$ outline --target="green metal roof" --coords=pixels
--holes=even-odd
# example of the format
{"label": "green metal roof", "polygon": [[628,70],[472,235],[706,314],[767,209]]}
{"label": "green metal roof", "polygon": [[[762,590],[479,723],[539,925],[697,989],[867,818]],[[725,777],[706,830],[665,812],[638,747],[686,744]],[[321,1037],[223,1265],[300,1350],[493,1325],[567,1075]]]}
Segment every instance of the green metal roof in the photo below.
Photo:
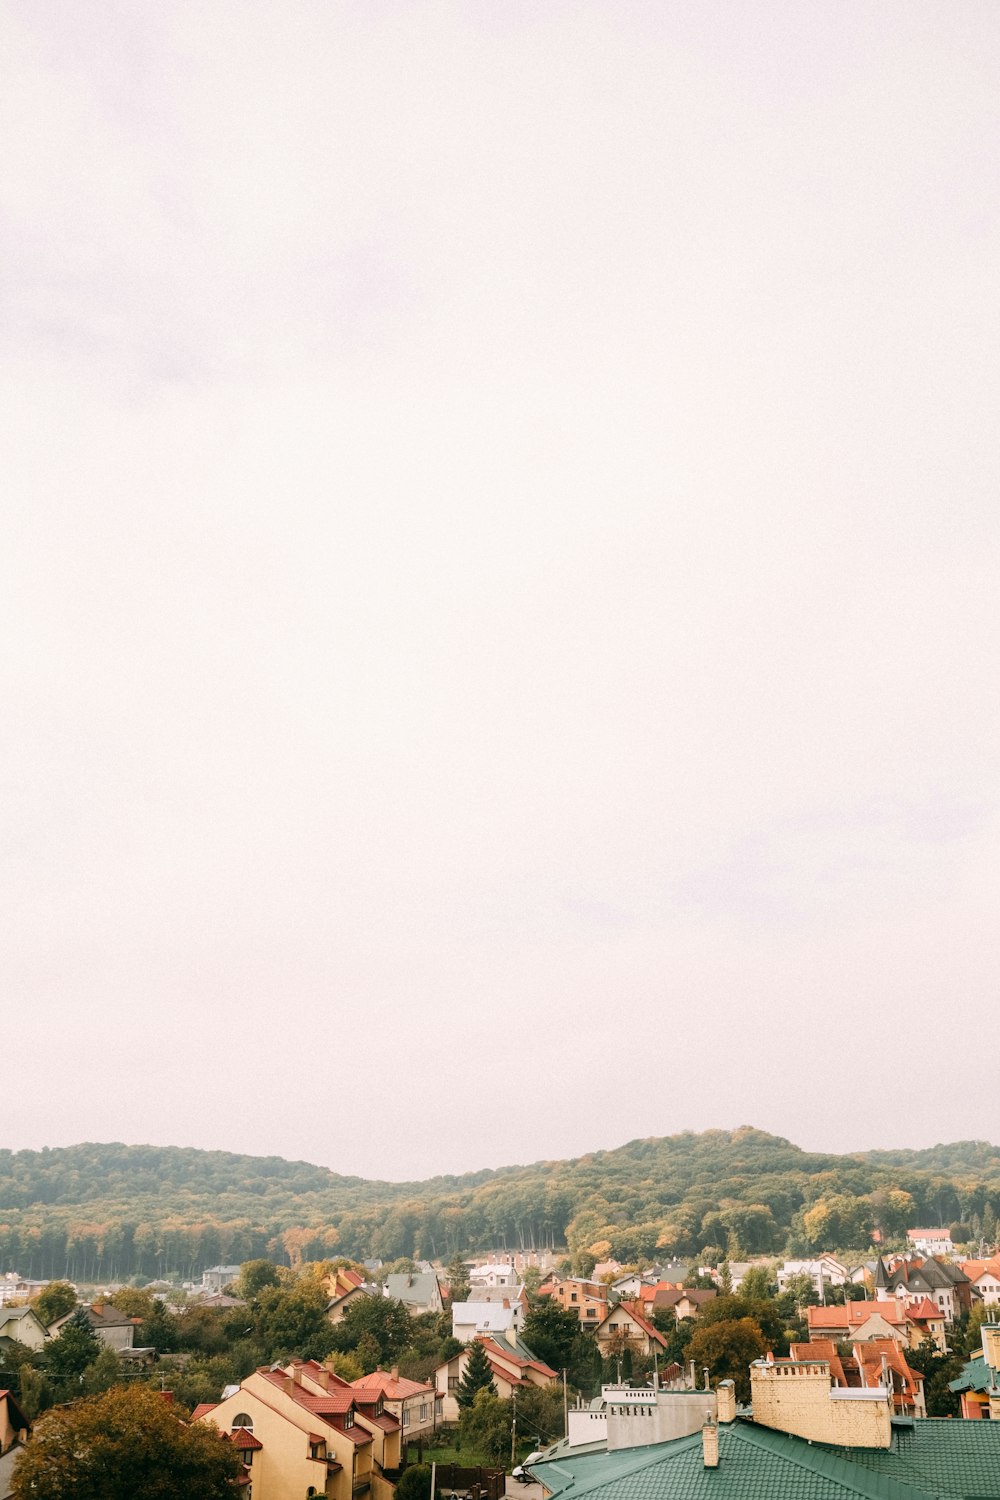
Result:
{"label": "green metal roof", "polygon": [[743,1422],[719,1426],[720,1464],[715,1470],[704,1467],[701,1434],[640,1448],[577,1456],[561,1455],[539,1467],[539,1476],[557,1500],[579,1500],[586,1495],[598,1500],[1000,1500],[1000,1424],[935,1420],[916,1421],[912,1430],[894,1433],[890,1450],[835,1449]]}
{"label": "green metal roof", "polygon": [[958,1392],[970,1389],[978,1392],[989,1388],[993,1385],[995,1377],[993,1370],[987,1364],[982,1353],[967,1362],[963,1367],[962,1374],[948,1384],[948,1390]]}
{"label": "green metal roof", "polygon": [[848,1450],[854,1462],[872,1472],[892,1475],[908,1485],[923,1486],[929,1493],[950,1500],[1000,1500],[1000,1423],[977,1420],[927,1418],[914,1420],[910,1427],[895,1429],[890,1450]]}

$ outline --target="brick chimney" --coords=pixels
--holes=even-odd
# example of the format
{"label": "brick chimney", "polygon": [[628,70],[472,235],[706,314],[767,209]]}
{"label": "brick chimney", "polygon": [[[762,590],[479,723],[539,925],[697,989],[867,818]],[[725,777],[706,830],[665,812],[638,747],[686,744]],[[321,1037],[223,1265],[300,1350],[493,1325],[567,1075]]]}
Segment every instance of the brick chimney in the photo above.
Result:
{"label": "brick chimney", "polygon": [[717,1399],[718,1421],[727,1424],[733,1422],[736,1417],[736,1402],[734,1381],[726,1380],[719,1383],[717,1390]]}
{"label": "brick chimney", "polygon": [[398,1365],[392,1367],[390,1373],[391,1377],[394,1381],[398,1380],[399,1372]]}
{"label": "brick chimney", "polygon": [[718,1427],[709,1413],[702,1428],[703,1460],[704,1468],[717,1468],[719,1464],[719,1450]]}

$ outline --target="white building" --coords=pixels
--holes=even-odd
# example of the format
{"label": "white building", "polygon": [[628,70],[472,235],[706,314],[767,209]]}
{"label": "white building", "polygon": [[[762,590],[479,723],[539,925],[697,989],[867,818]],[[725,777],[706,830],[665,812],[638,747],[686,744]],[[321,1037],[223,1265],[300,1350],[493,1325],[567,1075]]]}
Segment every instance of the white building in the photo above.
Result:
{"label": "white building", "polygon": [[464,1302],[452,1304],[452,1332],[454,1337],[463,1343],[469,1343],[481,1333],[494,1337],[506,1334],[508,1330],[518,1332],[523,1325],[524,1309],[521,1301],[506,1298],[499,1302]]}

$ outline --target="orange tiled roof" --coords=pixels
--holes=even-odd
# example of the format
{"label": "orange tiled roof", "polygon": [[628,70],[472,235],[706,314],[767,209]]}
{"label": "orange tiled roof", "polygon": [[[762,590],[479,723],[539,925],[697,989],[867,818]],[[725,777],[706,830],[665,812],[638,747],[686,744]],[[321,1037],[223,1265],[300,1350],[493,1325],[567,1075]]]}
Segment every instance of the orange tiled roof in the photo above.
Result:
{"label": "orange tiled roof", "polygon": [[388,1372],[377,1370],[370,1374],[359,1378],[350,1383],[353,1390],[380,1390],[387,1399],[400,1400],[420,1394],[430,1394],[435,1389],[432,1385],[411,1380],[404,1377],[394,1376]]}
{"label": "orange tiled roof", "polygon": [[848,1385],[842,1362],[833,1341],[826,1339],[815,1339],[807,1343],[790,1344],[790,1352],[793,1359],[799,1361],[825,1360],[829,1363],[832,1376],[842,1388]]}
{"label": "orange tiled roof", "polygon": [[930,1319],[940,1319],[943,1315],[940,1308],[927,1296],[906,1307],[906,1316],[912,1321],[924,1321]]}

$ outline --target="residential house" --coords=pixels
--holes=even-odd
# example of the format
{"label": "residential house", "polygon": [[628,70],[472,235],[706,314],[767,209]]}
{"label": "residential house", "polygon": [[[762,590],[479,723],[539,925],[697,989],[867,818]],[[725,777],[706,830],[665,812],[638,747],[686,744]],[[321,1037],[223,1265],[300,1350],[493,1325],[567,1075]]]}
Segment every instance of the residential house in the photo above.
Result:
{"label": "residential house", "polygon": [[930,1257],[905,1260],[889,1271],[881,1257],[876,1262],[874,1281],[876,1297],[896,1296],[909,1303],[929,1298],[940,1308],[947,1325],[951,1326],[962,1313],[972,1309],[972,1284],[968,1276],[955,1263]]}
{"label": "residential house", "polygon": [[582,1278],[564,1278],[552,1277],[539,1290],[539,1295],[546,1295],[565,1309],[575,1313],[584,1331],[595,1331],[607,1313],[609,1302],[608,1286],[604,1283]]}
{"label": "residential house", "polygon": [[714,1289],[697,1289],[671,1287],[663,1283],[658,1283],[655,1287],[642,1287],[638,1300],[647,1318],[654,1309],[667,1308],[673,1310],[677,1320],[696,1318],[705,1305],[717,1298],[718,1292]]}
{"label": "residential house", "polygon": [[647,1318],[639,1302],[623,1302],[611,1309],[595,1330],[595,1336],[604,1358],[608,1358],[628,1348],[647,1357],[666,1348],[667,1342],[664,1337]]}
{"label": "residential house", "polygon": [[83,1311],[92,1330],[103,1345],[119,1352],[133,1348],[136,1327],[140,1325],[141,1319],[128,1316],[109,1304],[96,1303],[92,1305],[84,1305],[54,1321],[50,1326],[49,1332],[53,1336],[57,1336],[78,1311]]}
{"label": "residential house", "polygon": [[510,1289],[519,1287],[521,1277],[511,1262],[490,1261],[470,1268],[468,1274],[469,1287],[505,1288]]}
{"label": "residential house", "polygon": [[901,1299],[851,1302],[840,1305],[813,1306],[805,1309],[810,1342],[827,1339],[837,1342],[865,1342],[871,1339],[892,1338],[905,1348],[916,1349],[929,1337],[942,1352],[946,1352],[944,1316],[936,1306],[927,1299],[909,1306]]}
{"label": "residential house", "polygon": [[777,1500],[959,1500],[1000,1495],[1000,1429],[989,1423],[894,1420],[886,1389],[835,1389],[825,1362],[758,1361],[751,1369],[754,1420],[737,1415],[731,1387],[719,1385],[717,1413],[707,1406],[702,1430],[670,1441],[613,1451],[564,1452],[530,1463],[530,1474],[542,1483],[549,1500],[570,1500],[582,1494],[589,1500]]}
{"label": "residential house", "polygon": [[602,1386],[600,1396],[567,1410],[567,1435],[544,1451],[545,1462],[582,1451],[611,1451],[667,1441],[700,1431],[708,1410],[714,1417],[717,1407],[716,1391],[697,1390],[686,1383],[680,1366],[674,1366],[679,1378],[671,1387],[627,1384]]}
{"label": "residential house", "polygon": [[779,1292],[783,1293],[793,1277],[808,1275],[812,1281],[816,1294],[822,1300],[824,1286],[843,1286],[852,1278],[848,1267],[831,1255],[825,1254],[810,1260],[786,1260],[776,1273]]}
{"label": "residential house", "polygon": [[949,1228],[915,1228],[907,1230],[906,1236],[909,1246],[920,1254],[925,1256],[952,1255],[955,1249]]}
{"label": "residential house", "polygon": [[430,1438],[438,1426],[436,1411],[437,1404],[435,1385],[400,1377],[398,1367],[394,1367],[388,1372],[379,1369],[350,1383],[356,1394],[356,1399],[360,1401],[374,1394],[381,1394],[385,1409],[398,1420],[403,1444],[413,1440]]}
{"label": "residential house", "polygon": [[33,1308],[26,1306],[0,1306],[0,1346],[4,1340],[14,1340],[35,1351],[41,1349],[49,1335],[46,1327]]}
{"label": "residential house", "polygon": [[219,1293],[238,1279],[241,1273],[241,1265],[218,1265],[203,1271],[200,1290],[209,1293]]}
{"label": "residential house", "polygon": [[[516,1391],[532,1386],[546,1386],[558,1380],[557,1372],[538,1359],[512,1329],[497,1337],[480,1336],[479,1340],[487,1354],[496,1392],[503,1399],[509,1399]],[[460,1416],[457,1393],[468,1363],[470,1349],[466,1348],[437,1367],[434,1378],[441,1409],[441,1421],[456,1422]]]}
{"label": "residential house", "polygon": [[379,1392],[370,1403],[358,1398],[350,1386],[327,1367],[312,1361],[295,1361],[283,1367],[257,1369],[219,1403],[197,1407],[191,1420],[214,1424],[240,1449],[252,1484],[253,1500],[298,1500],[312,1496],[333,1500],[353,1500],[370,1492],[373,1500],[391,1500],[390,1481],[384,1476],[397,1473],[400,1463],[399,1421],[386,1411]]}
{"label": "residential house", "polygon": [[444,1308],[444,1299],[439,1279],[433,1271],[419,1272],[409,1273],[392,1273],[386,1279],[384,1290],[385,1295],[403,1302],[412,1317],[431,1312],[441,1312]]}
{"label": "residential house", "polygon": [[962,1418],[1000,1422],[1000,1323],[984,1323],[981,1327],[981,1350],[966,1363],[960,1376],[949,1383],[949,1390],[960,1394]]}
{"label": "residential house", "polygon": [[525,1313],[523,1303],[505,1298],[500,1302],[457,1302],[452,1305],[452,1335],[462,1343],[468,1343],[481,1334],[498,1335],[510,1330],[517,1332],[523,1325]]}
{"label": "residential house", "polygon": [[1000,1306],[1000,1254],[987,1259],[976,1259],[959,1262],[959,1267],[970,1280],[974,1296],[987,1306]]}
{"label": "residential house", "polygon": [[14,1303],[27,1303],[51,1283],[47,1280],[35,1280],[23,1277],[15,1271],[9,1271],[0,1275],[0,1307]]}
{"label": "residential house", "polygon": [[790,1345],[790,1356],[795,1362],[806,1363],[824,1361],[829,1364],[834,1389],[891,1388],[894,1415],[925,1417],[926,1411],[922,1375],[911,1368],[901,1345],[894,1339],[874,1339],[853,1344],[850,1355],[841,1355],[833,1341],[822,1340]]}
{"label": "residential house", "polygon": [[357,1272],[349,1268],[339,1268],[324,1278],[323,1285],[330,1299],[327,1305],[327,1316],[333,1324],[341,1321],[352,1301],[364,1296],[381,1295],[380,1288],[375,1284],[367,1281]]}
{"label": "residential house", "polygon": [[0,1388],[0,1500],[9,1500],[12,1493],[12,1472],[20,1449],[29,1436],[29,1423],[12,1392]]}

